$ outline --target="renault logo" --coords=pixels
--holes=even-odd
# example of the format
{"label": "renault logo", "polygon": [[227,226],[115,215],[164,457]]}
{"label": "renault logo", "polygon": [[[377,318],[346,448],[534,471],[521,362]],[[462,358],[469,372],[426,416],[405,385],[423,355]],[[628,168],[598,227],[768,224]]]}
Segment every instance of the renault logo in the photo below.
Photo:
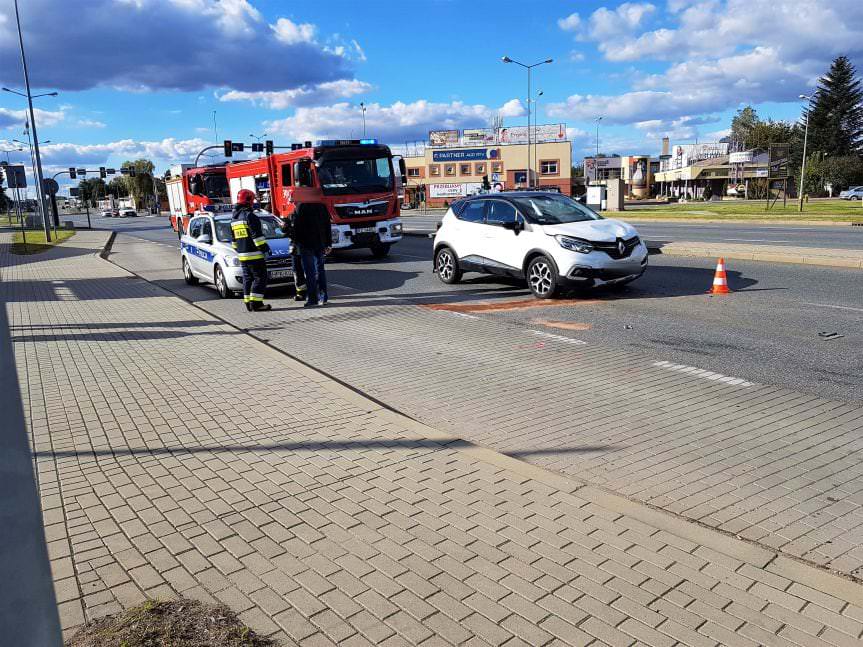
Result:
{"label": "renault logo", "polygon": [[626,250],[626,246],[622,240],[618,239],[618,250],[620,255],[624,254]]}

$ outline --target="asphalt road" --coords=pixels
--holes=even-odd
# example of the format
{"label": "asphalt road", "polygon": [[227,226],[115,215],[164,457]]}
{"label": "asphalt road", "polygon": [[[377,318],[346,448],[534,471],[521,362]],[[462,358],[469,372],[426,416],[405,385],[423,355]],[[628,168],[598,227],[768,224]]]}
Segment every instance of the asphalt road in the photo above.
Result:
{"label": "asphalt road", "polygon": [[[620,218],[635,225],[642,237],[652,242],[671,242],[675,241],[746,244],[863,250],[863,227],[855,227],[848,225],[826,226],[795,226],[722,223],[662,223],[639,221],[636,216],[627,214]],[[434,231],[442,215],[414,215],[407,213],[402,216],[407,231]]]}
{"label": "asphalt road", "polygon": [[[651,267],[643,277],[620,292],[596,290],[542,307],[506,307],[501,310],[463,313],[469,317],[493,318],[511,323],[516,328],[529,328],[605,346],[636,350],[652,358],[765,384],[780,385],[838,400],[863,402],[863,291],[860,270],[736,261],[728,263],[729,283],[735,294],[723,297],[707,296],[714,270],[712,259],[651,256]],[[408,237],[394,247],[388,260],[374,261],[364,249],[343,253],[327,264],[334,302],[341,296],[373,302],[390,299],[419,304],[453,303],[461,307],[530,299],[528,291],[520,282],[471,274],[458,286],[444,286],[431,271],[431,240],[419,237]],[[127,267],[196,302],[218,298],[210,287],[186,287],[180,276],[176,236],[163,222],[144,218],[107,222],[108,226],[133,237],[159,243],[148,256],[147,266]],[[111,259],[123,265],[121,248]],[[273,296],[277,299],[287,296],[282,292]],[[839,335],[827,338],[818,333]]]}

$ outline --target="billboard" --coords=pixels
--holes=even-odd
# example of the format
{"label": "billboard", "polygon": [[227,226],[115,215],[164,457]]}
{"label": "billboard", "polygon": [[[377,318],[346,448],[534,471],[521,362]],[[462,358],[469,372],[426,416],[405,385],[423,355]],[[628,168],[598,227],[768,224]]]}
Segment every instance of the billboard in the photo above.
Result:
{"label": "billboard", "polygon": [[429,146],[434,147],[457,146],[459,143],[459,130],[440,130],[438,131],[429,131]]}
{"label": "billboard", "polygon": [[27,188],[27,183],[25,171],[25,167],[22,165],[4,165],[3,169],[6,179],[7,187],[11,189],[18,188],[22,189]]}
{"label": "billboard", "polygon": [[494,145],[496,142],[496,133],[494,129],[488,128],[483,129],[466,129],[462,131],[462,141],[463,145]]}
{"label": "billboard", "polygon": [[[437,183],[428,185],[429,189],[428,194],[430,198],[445,198],[452,199],[474,194],[482,190],[482,182],[467,182],[465,183]],[[503,183],[498,183],[503,189]]]}
{"label": "billboard", "polygon": [[[566,129],[565,124],[551,124],[531,126],[530,133],[530,138],[531,142],[553,142],[566,140]],[[528,131],[527,127],[505,127],[499,129],[498,138],[500,144],[524,144],[528,143]]]}
{"label": "billboard", "polygon": [[696,162],[723,156],[728,153],[729,143],[720,142],[713,143],[689,144],[675,145],[672,149],[672,154],[668,168],[673,169],[684,168]]}
{"label": "billboard", "polygon": [[645,157],[629,157],[629,176],[632,193],[638,191],[642,192],[646,191],[648,183],[648,170],[649,158]]}
{"label": "billboard", "polygon": [[777,144],[770,144],[768,152],[768,161],[769,177],[775,179],[783,179],[788,177],[788,163],[790,155],[790,145],[786,143],[781,143]]}
{"label": "billboard", "polygon": [[485,160],[488,156],[485,148],[468,149],[449,151],[433,151],[433,162],[439,162],[467,161],[474,160]]}

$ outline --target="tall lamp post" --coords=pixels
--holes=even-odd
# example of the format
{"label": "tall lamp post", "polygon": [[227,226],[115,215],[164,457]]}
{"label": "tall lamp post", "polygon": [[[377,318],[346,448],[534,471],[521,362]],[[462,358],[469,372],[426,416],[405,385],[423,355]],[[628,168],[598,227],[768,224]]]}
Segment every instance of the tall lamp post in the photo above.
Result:
{"label": "tall lamp post", "polygon": [[[33,105],[33,97],[31,91],[20,20],[18,5],[18,0],[14,0],[14,4],[19,44],[26,94],[19,93],[5,88],[3,90],[18,94],[27,98],[34,145],[33,147],[36,170],[35,180],[40,212],[42,216],[46,242],[50,242],[51,238],[49,223],[45,207],[42,166]],[[47,96],[57,96],[57,93],[47,93]]]}
{"label": "tall lamp post", "polygon": [[596,126],[596,150],[595,157],[598,157],[599,151],[599,131],[600,123],[604,116],[599,116],[595,118]]}
{"label": "tall lamp post", "polygon": [[[809,109],[807,108],[805,115],[804,143],[799,186],[799,194],[798,199],[799,201],[798,208],[799,213],[803,211],[803,191],[805,171],[806,161],[806,155],[808,135],[809,115]],[[811,103],[812,96],[808,95],[800,94],[799,99],[807,101],[807,104]]]}
{"label": "tall lamp post", "polygon": [[551,58],[532,64],[525,64],[510,58],[509,56],[503,56],[501,60],[506,64],[513,63],[519,65],[527,70],[527,112],[528,130],[527,163],[527,187],[531,188],[531,133],[530,128],[531,92],[531,73],[532,69],[544,64],[549,64],[553,62]]}
{"label": "tall lamp post", "polygon": [[365,140],[366,136],[366,107],[363,101],[359,105],[361,109],[362,114],[363,130],[363,137]]}
{"label": "tall lamp post", "polygon": [[[538,105],[539,97],[543,95],[544,91],[540,90],[536,95],[534,101],[534,131],[536,131],[538,127]],[[538,174],[541,172],[538,159],[538,132],[536,139],[535,137],[533,147],[534,151],[533,164],[537,168]],[[540,186],[538,182],[536,186]]]}

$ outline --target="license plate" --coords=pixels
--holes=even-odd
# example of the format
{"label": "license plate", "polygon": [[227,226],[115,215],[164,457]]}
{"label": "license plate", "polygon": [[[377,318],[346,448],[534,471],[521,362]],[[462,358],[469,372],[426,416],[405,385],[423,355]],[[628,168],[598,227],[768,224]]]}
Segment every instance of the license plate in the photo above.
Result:
{"label": "license plate", "polygon": [[374,227],[364,227],[362,228],[357,228],[353,229],[353,232],[358,233],[372,233],[376,232],[376,228]]}
{"label": "license plate", "polygon": [[273,270],[269,272],[269,278],[276,279],[284,278],[288,278],[293,276],[293,270]]}

